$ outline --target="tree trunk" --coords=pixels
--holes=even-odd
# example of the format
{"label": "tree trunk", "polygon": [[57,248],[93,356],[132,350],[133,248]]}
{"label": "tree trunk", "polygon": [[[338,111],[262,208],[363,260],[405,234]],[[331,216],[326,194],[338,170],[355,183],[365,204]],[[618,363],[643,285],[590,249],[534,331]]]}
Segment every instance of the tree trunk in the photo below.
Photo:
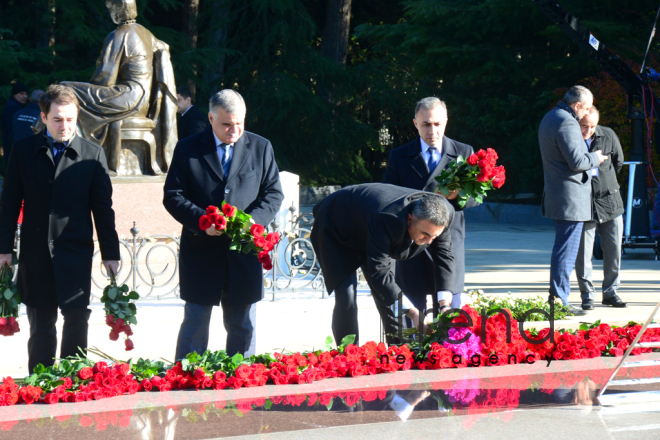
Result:
{"label": "tree trunk", "polygon": [[210,46],[217,50],[214,59],[210,60],[207,70],[207,83],[211,90],[219,90],[224,73],[225,51],[227,47],[228,25],[230,10],[230,0],[213,0],[212,18],[211,22],[214,24],[215,30],[211,35]]}
{"label": "tree trunk", "polygon": [[[185,0],[184,4],[183,21],[183,31],[187,36],[190,49],[194,51],[197,47],[198,35],[197,21],[199,12],[199,0]],[[193,78],[188,80],[187,85],[193,97],[193,102],[195,102],[196,88],[196,84]],[[194,63],[192,67],[194,77],[197,77],[197,67]]]}
{"label": "tree trunk", "polygon": [[321,54],[326,57],[332,59],[341,64],[345,64],[346,62],[350,23],[351,6],[352,0],[329,0],[326,12],[326,18],[321,47]]}

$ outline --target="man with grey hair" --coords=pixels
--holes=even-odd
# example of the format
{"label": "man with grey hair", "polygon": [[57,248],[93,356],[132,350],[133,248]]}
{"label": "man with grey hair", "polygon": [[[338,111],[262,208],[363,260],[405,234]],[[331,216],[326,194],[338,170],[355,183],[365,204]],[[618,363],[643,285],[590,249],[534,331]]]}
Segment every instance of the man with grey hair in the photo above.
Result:
{"label": "man with grey hair", "polygon": [[544,173],[544,190],[542,202],[542,210],[544,217],[553,219],[556,233],[551,259],[549,301],[559,298],[569,314],[580,316],[585,315],[586,311],[578,309],[569,304],[570,284],[570,274],[574,269],[584,222],[592,220],[591,183],[591,170],[609,158],[598,151],[590,152],[584,142],[578,121],[588,112],[593,103],[593,97],[590,91],[582,86],[574,86],[566,92],[564,97],[542,120],[539,129],[539,141]]}
{"label": "man with grey hair", "polygon": [[581,293],[583,310],[594,310],[594,286],[592,280],[592,259],[596,229],[601,238],[600,245],[602,249],[603,263],[602,304],[622,309],[628,305],[617,296],[617,290],[620,286],[621,245],[623,232],[623,218],[624,208],[616,175],[623,167],[624,157],[621,145],[617,136],[612,129],[599,125],[599,111],[593,106],[590,111],[582,117],[579,123],[584,141],[590,151],[600,151],[611,159],[601,163],[598,167],[591,170],[591,181],[593,197],[593,220],[584,223],[576,264],[576,273]]}
{"label": "man with grey hair", "polygon": [[[425,97],[417,103],[413,122],[419,134],[418,138],[391,151],[383,182],[419,190],[434,191],[437,186],[435,178],[454,160],[460,156],[466,159],[474,152],[473,148],[469,145],[455,141],[444,135],[448,119],[446,104],[436,97]],[[414,259],[396,262],[396,277],[405,294],[418,309],[425,309],[428,295],[438,298],[441,307],[447,307],[451,301],[452,308],[461,308],[461,293],[464,289],[465,267],[464,247],[465,225],[463,209],[473,207],[479,204],[470,198],[464,207],[460,207],[457,202],[458,193],[453,191],[446,197],[456,213],[450,228],[451,241],[455,262],[454,285],[442,292],[435,291],[432,279],[429,275],[433,273],[433,262],[427,252]]]}
{"label": "man with grey hair", "polygon": [[[338,345],[346,335],[356,335],[355,344],[359,341],[357,313],[357,283],[356,270],[360,267],[370,288],[390,344],[402,342],[396,335],[400,327],[390,306],[395,302],[402,291],[395,280],[392,260],[408,260],[428,250],[435,270],[428,274],[436,290],[451,290],[453,283],[454,258],[452,251],[449,227],[454,217],[454,212],[447,200],[438,195],[387,184],[374,183],[346,187],[328,196],[314,207],[314,227],[311,234],[311,240],[323,274],[325,285],[329,294],[335,293],[335,304],[332,320],[332,331]],[[407,314],[415,324],[419,324],[419,311],[411,306]]]}
{"label": "man with grey hair", "polygon": [[[33,127],[35,127],[40,118],[41,111],[39,105],[39,101],[41,97],[45,92],[39,89],[35,89],[31,94],[29,104],[25,107],[14,114],[13,123],[13,137],[14,143],[22,139],[24,139],[34,135]],[[11,146],[7,146],[5,149],[5,153],[8,159]]]}
{"label": "man with grey hair", "polygon": [[230,241],[224,233],[212,227],[205,230],[200,229],[199,220],[208,206],[221,206],[223,201],[245,211],[259,224],[267,227],[274,218],[284,198],[279,179],[279,173],[271,143],[262,137],[244,130],[246,110],[245,102],[237,91],[223,90],[214,95],[209,102],[209,119],[211,126],[204,131],[179,141],[175,149],[171,167],[164,186],[164,204],[169,213],[183,225],[180,247],[180,297],[186,301],[183,320],[178,337],[175,359],[180,360],[193,351],[201,353],[207,349],[211,314],[214,305],[222,304],[224,325],[227,332],[226,350],[228,355],[240,353],[247,357],[255,353],[256,333],[256,303],[263,298],[263,269],[256,256],[229,250]]}

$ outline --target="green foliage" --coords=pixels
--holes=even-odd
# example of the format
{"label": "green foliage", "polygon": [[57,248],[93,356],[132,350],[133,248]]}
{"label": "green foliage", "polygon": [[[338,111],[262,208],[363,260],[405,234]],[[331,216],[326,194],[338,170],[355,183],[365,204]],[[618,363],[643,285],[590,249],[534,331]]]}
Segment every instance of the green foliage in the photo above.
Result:
{"label": "green foliage", "polygon": [[[475,290],[468,293],[474,302],[470,305],[481,313],[482,308],[488,312],[496,308],[507,309],[511,312],[513,319],[520,321],[527,312],[533,309],[541,309],[550,315],[550,307],[546,299],[539,296],[526,298],[515,298],[509,291],[508,296],[495,295],[485,295],[483,291]],[[554,320],[563,320],[567,315],[566,310],[560,305],[556,304],[554,308]],[[547,321],[546,316],[538,313],[526,316],[525,321]]]}
{"label": "green foliage", "polygon": [[129,287],[125,284],[118,286],[114,274],[110,271],[110,284],[104,288],[101,301],[104,305],[105,315],[111,315],[133,325],[137,324],[136,314],[137,310],[134,301],[139,299],[139,294],[135,291],[129,291]]}
{"label": "green foliage", "polygon": [[21,297],[16,286],[12,281],[13,272],[9,266],[5,264],[0,269],[0,318],[6,318],[11,317],[18,318],[19,311],[19,307],[21,303]]}
{"label": "green foliage", "polygon": [[[208,96],[223,88],[236,88],[247,101],[246,128],[271,140],[280,169],[300,174],[302,185],[347,184],[381,180],[389,150],[417,137],[412,121],[415,103],[424,96],[437,95],[447,103],[449,111],[447,135],[476,148],[496,148],[507,171],[507,184],[495,196],[521,192],[542,193],[543,179],[536,130],[541,119],[571,84],[584,83],[595,89],[596,105],[606,106],[603,115],[619,131],[625,149],[628,143],[624,93],[615,83],[597,78],[601,68],[575,45],[528,0],[388,0],[353,2],[347,64],[342,66],[320,54],[327,2],[304,0],[200,0],[195,47],[184,29],[184,0],[138,0],[138,21],[170,46],[177,85],[196,85],[196,103],[206,109]],[[33,89],[64,80],[89,81],[104,38],[115,28],[102,1],[0,0],[0,106],[9,96],[12,82],[20,80]],[[561,4],[582,21],[607,46],[628,61],[641,62],[658,3],[650,0],[561,0]],[[659,45],[657,38],[650,53],[657,53]]]}

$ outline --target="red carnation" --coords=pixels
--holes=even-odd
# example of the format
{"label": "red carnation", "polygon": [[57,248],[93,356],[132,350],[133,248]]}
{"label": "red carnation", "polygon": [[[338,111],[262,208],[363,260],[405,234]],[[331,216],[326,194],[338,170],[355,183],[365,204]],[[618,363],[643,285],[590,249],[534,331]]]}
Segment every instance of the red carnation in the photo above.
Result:
{"label": "red carnation", "polygon": [[468,164],[473,166],[478,164],[479,159],[477,155],[478,154],[473,154],[469,156],[467,160]]}
{"label": "red carnation", "polygon": [[199,222],[199,226],[201,230],[205,231],[212,226],[212,222],[210,218],[206,215],[204,215],[200,218]]}
{"label": "red carnation", "polygon": [[262,236],[255,236],[253,240],[254,243],[257,248],[262,248],[265,246],[266,242],[265,238]]}
{"label": "red carnation", "polygon": [[268,233],[266,237],[267,240],[274,245],[278,243],[280,239],[279,233],[277,232],[270,232],[272,233]]}
{"label": "red carnation", "polygon": [[257,224],[253,224],[250,229],[250,233],[255,237],[263,237],[265,230],[264,226]]}
{"label": "red carnation", "polygon": [[224,230],[226,227],[227,223],[227,219],[223,216],[218,216],[216,220],[215,225],[216,230]]}
{"label": "red carnation", "polygon": [[226,217],[231,218],[235,216],[237,209],[237,208],[229,204],[225,204],[222,208],[223,213]]}

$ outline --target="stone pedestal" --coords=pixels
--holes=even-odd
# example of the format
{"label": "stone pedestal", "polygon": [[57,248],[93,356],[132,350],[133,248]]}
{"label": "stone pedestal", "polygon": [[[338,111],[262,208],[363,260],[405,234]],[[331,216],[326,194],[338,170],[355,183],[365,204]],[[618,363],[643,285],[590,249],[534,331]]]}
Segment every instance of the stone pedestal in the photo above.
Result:
{"label": "stone pedestal", "polygon": [[132,222],[136,222],[140,236],[160,234],[168,234],[174,236],[180,236],[182,227],[165,209],[163,205],[163,187],[165,180],[165,176],[157,176],[122,177],[112,178],[113,190],[113,206],[116,217],[116,230],[120,236],[131,237]]}

